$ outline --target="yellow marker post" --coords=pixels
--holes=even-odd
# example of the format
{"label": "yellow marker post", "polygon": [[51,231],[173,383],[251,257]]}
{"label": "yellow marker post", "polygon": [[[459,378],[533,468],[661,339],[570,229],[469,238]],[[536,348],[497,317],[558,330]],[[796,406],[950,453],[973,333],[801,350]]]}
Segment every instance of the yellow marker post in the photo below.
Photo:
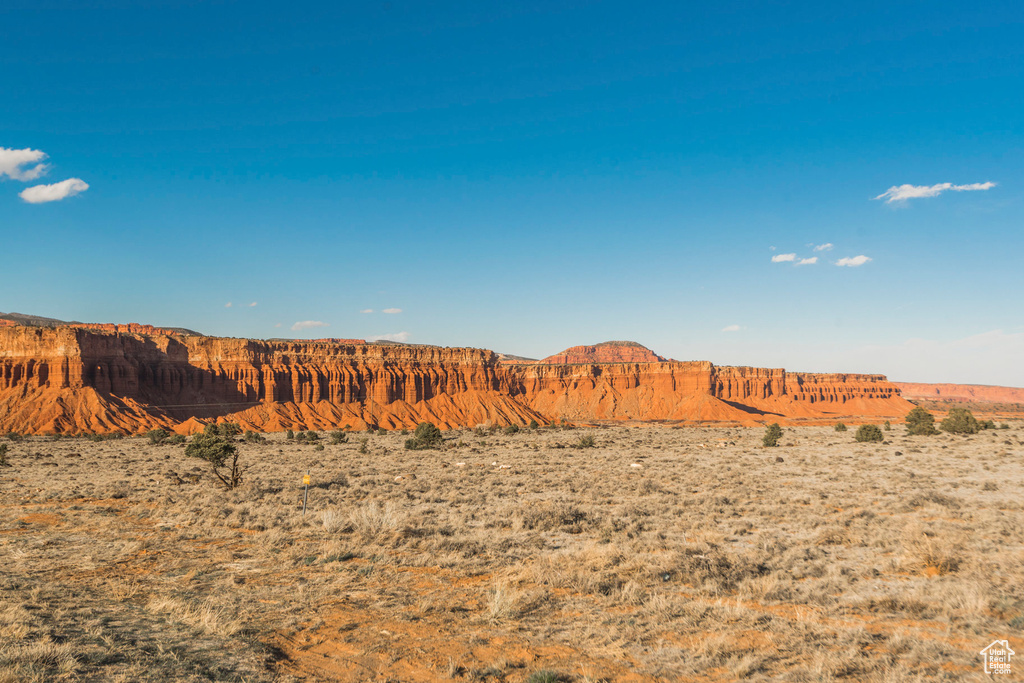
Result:
{"label": "yellow marker post", "polygon": [[303,506],[303,517],[305,516],[308,497],[308,487],[311,482],[311,478],[308,469],[307,472],[303,477],[303,482],[305,489],[304,493]]}

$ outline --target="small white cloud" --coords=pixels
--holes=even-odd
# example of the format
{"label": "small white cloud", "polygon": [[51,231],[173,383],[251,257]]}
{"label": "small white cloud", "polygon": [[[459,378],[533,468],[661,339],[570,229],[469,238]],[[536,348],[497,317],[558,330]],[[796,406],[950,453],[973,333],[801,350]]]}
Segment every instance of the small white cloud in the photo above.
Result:
{"label": "small white cloud", "polygon": [[737,332],[741,330],[741,326],[736,324],[732,324],[722,328],[721,332]]}
{"label": "small white cloud", "polygon": [[409,332],[403,332],[384,334],[367,337],[367,341],[392,341],[404,343],[408,341],[411,336]]}
{"label": "small white cloud", "polygon": [[400,308],[388,308],[382,310],[382,313],[389,314],[397,314],[402,313],[402,309]]}
{"label": "small white cloud", "polygon": [[274,325],[275,328],[279,328],[282,327],[282,324],[280,323],[278,323]]}
{"label": "small white cloud", "polygon": [[871,261],[872,259],[864,255],[859,255],[854,257],[845,257],[838,260],[834,265],[849,267],[857,267]]}
{"label": "small white cloud", "polygon": [[22,191],[19,195],[26,203],[36,204],[62,200],[81,193],[89,189],[89,185],[78,178],[70,178],[53,184],[32,186]]}
{"label": "small white cloud", "polygon": [[223,306],[226,308],[231,308],[233,305],[233,303],[229,301]]}
{"label": "small white cloud", "polygon": [[769,247],[770,251],[776,251],[777,247],[775,246],[771,246]]}
{"label": "small white cloud", "polygon": [[796,253],[788,253],[786,254],[779,254],[772,257],[771,261],[775,263],[784,262],[792,262],[796,260]]}
{"label": "small white cloud", "polygon": [[988,182],[957,185],[950,183],[941,183],[930,186],[917,186],[906,184],[891,187],[885,192],[873,198],[874,200],[885,199],[886,203],[901,202],[911,199],[932,197],[937,196],[948,190],[957,192],[968,191],[984,191],[996,186],[996,182]]}
{"label": "small white cloud", "polygon": [[255,302],[252,302],[247,306],[251,307],[255,307],[257,306],[257,302],[253,301]]}
{"label": "small white cloud", "polygon": [[307,320],[294,323],[291,327],[291,330],[298,331],[315,328],[326,327],[330,324],[320,321]]}
{"label": "small white cloud", "polygon": [[372,309],[362,309],[360,312],[360,313],[365,314],[371,314],[375,311]]}
{"label": "small white cloud", "polygon": [[816,252],[825,251],[829,251],[835,246],[831,243],[825,243],[823,244],[814,246],[813,250]]}
{"label": "small white cloud", "polygon": [[[49,156],[42,151],[29,149],[12,149],[0,147],[0,179],[6,176],[14,180],[31,181],[43,175],[49,170],[49,165],[38,163],[45,159]],[[23,168],[31,164],[36,164],[30,168]]]}
{"label": "small white cloud", "polygon": [[797,261],[795,265],[808,265],[817,263],[819,257],[811,257],[809,258],[804,258]]}

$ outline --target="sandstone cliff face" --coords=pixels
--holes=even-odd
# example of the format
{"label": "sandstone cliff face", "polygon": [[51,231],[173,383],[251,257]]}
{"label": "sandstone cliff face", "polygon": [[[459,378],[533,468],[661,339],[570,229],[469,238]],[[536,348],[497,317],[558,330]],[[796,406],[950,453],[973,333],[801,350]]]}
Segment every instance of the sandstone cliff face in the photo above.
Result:
{"label": "sandstone cliff face", "polygon": [[1024,403],[1024,388],[980,385],[909,383],[898,382],[893,384],[898,388],[904,396],[910,399],[923,399],[937,401],[992,403]]}
{"label": "sandstone cliff face", "polygon": [[788,373],[784,370],[747,367],[718,367],[706,361],[688,362],[667,361],[659,363],[628,363],[516,366],[515,371],[521,377],[522,399],[533,409],[554,419],[584,420],[619,419],[737,422],[743,423],[779,418],[791,421],[803,419],[829,419],[840,416],[897,417],[905,415],[913,406],[900,397],[898,391],[880,375]]}
{"label": "sandstone cliff face", "polygon": [[659,356],[649,349],[635,342],[615,341],[610,341],[591,346],[579,346],[571,347],[557,354],[548,357],[538,362],[549,364],[582,364],[605,363],[636,363],[665,362],[665,358]]}
{"label": "sandstone cliff face", "polygon": [[380,427],[412,427],[425,419],[447,428],[491,422],[499,424],[572,420],[752,421],[863,416],[900,417],[911,407],[883,377],[871,375],[809,375],[774,369],[717,367],[708,362],[635,361],[631,362],[502,364],[490,350],[314,341],[269,341],[98,330],[75,327],[0,327],[0,429],[31,433],[122,430],[136,432],[163,425],[187,432],[201,429],[204,421],[229,420],[256,430]]}

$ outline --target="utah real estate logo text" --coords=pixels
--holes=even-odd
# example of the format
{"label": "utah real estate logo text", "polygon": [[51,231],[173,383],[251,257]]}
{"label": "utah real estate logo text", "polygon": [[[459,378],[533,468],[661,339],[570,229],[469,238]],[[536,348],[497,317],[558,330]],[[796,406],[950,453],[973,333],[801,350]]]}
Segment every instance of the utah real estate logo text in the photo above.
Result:
{"label": "utah real estate logo text", "polygon": [[1009,674],[1011,670],[1010,659],[1016,653],[1009,646],[1008,641],[1004,639],[994,641],[980,652],[984,663],[984,672],[987,674]]}

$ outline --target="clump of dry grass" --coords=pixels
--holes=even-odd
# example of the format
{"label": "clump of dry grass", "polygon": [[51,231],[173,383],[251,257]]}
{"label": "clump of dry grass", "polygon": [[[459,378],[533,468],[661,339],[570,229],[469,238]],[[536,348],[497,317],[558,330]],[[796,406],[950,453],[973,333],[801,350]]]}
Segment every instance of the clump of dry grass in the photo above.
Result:
{"label": "clump of dry grass", "polygon": [[943,575],[958,571],[965,561],[965,550],[963,541],[956,537],[945,535],[918,525],[911,525],[905,530],[903,542],[906,563],[909,568],[927,575]]}
{"label": "clump of dry grass", "polygon": [[395,534],[401,527],[405,519],[405,515],[401,513],[393,502],[388,502],[382,505],[375,500],[367,504],[361,505],[350,513],[349,520],[355,534],[362,540],[366,542],[377,542],[388,536]]}
{"label": "clump of dry grass", "polygon": [[70,644],[54,642],[47,638],[27,642],[10,641],[0,644],[0,680],[21,681],[46,680],[52,675],[64,676],[73,672],[77,666],[74,649]]}
{"label": "clump of dry grass", "polygon": [[185,600],[165,596],[151,598],[146,604],[146,609],[155,614],[176,619],[205,633],[223,636],[233,636],[243,629],[243,621],[225,607],[212,604],[209,599],[197,605]]}
{"label": "clump of dry grass", "polygon": [[523,601],[523,592],[505,581],[499,581],[489,590],[489,594],[486,604],[486,616],[493,621],[500,621],[513,618],[518,615],[519,609]]}

